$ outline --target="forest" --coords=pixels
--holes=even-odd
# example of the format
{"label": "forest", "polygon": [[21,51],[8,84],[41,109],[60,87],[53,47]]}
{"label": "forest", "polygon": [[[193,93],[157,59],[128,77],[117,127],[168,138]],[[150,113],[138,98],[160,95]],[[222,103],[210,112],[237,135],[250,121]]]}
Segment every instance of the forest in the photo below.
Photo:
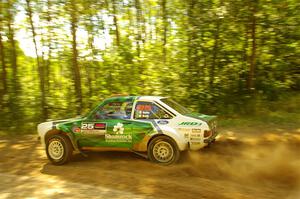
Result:
{"label": "forest", "polygon": [[142,95],[156,95],[169,96],[189,108],[202,113],[222,115],[239,114],[244,115],[255,114],[260,104],[267,105],[272,102],[299,93],[300,87],[300,4],[299,0],[87,0],[1,0],[0,11],[0,129],[12,129],[28,126],[33,127],[39,122],[51,119],[59,119],[83,114],[103,99],[115,94]]}

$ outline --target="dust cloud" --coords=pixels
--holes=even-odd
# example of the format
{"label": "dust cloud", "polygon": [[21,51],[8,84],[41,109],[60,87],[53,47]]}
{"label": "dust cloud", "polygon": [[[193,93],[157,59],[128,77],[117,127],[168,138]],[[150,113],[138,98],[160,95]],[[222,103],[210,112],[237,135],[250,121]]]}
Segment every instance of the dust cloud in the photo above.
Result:
{"label": "dust cloud", "polygon": [[259,136],[257,135],[250,135],[235,137],[234,133],[228,133],[220,137],[217,143],[203,150],[202,153],[194,152],[188,152],[185,156],[185,162],[180,166],[185,170],[195,176],[211,179],[225,180],[257,188],[259,190],[270,190],[274,189],[285,198],[300,198],[300,135],[295,133],[275,134],[270,133]]}

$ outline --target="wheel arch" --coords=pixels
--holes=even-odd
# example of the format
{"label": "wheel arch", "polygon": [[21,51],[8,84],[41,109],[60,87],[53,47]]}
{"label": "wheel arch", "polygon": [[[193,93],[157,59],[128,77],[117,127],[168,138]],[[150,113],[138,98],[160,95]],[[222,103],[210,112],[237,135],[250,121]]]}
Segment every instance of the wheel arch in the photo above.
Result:
{"label": "wheel arch", "polygon": [[188,149],[188,144],[185,140],[183,135],[178,132],[174,129],[167,127],[165,127],[161,129],[163,133],[159,133],[152,136],[149,141],[148,144],[149,144],[153,137],[160,136],[166,136],[170,138],[176,143],[178,148],[180,151],[184,151],[184,150]]}
{"label": "wheel arch", "polygon": [[[148,148],[147,152],[147,156],[150,160],[150,161],[164,165],[169,165],[175,163],[179,160],[180,156],[180,151],[181,151],[177,142],[171,136],[163,134],[157,134],[153,136],[152,136],[148,143],[147,149]],[[161,137],[164,138],[166,138],[169,140],[173,142],[171,145],[175,145],[172,150],[173,152],[171,159],[170,159],[166,162],[156,159],[153,151],[153,145],[151,145],[151,141]],[[155,146],[155,143],[154,144]]]}
{"label": "wheel arch", "polygon": [[152,136],[149,140],[147,144],[147,150],[149,146],[149,145],[153,139],[157,138],[158,137],[167,137],[173,141],[176,145],[179,150],[181,149],[179,148],[178,144],[175,139],[168,135],[164,134],[156,134]]}
{"label": "wheel arch", "polygon": [[75,140],[74,139],[72,135],[69,134],[71,133],[67,133],[63,131],[56,129],[52,129],[50,130],[45,134],[44,139],[45,145],[47,142],[47,141],[51,136],[56,135],[65,135],[70,141],[74,150],[78,150],[78,147]]}

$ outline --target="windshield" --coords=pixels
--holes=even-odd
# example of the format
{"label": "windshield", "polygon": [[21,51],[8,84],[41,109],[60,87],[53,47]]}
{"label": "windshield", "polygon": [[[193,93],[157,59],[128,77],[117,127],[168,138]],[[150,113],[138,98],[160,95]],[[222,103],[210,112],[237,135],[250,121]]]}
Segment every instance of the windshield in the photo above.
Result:
{"label": "windshield", "polygon": [[91,105],[92,109],[89,108],[84,110],[83,113],[83,114],[79,115],[83,118],[84,118],[88,117],[90,113],[95,111],[96,109],[97,107],[98,109],[99,103],[100,102],[97,102],[93,103],[92,107]]}
{"label": "windshield", "polygon": [[164,98],[162,99],[161,100],[161,101],[169,106],[175,110],[179,113],[183,115],[186,114],[191,113],[191,111],[190,111],[186,108],[179,104],[173,100],[169,98]]}

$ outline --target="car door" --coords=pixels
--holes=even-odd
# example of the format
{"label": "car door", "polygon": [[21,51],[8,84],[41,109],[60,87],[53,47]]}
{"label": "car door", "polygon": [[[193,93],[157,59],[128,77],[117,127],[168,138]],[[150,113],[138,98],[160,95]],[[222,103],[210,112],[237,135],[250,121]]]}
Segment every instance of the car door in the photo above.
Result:
{"label": "car door", "polygon": [[[163,133],[161,128],[159,127],[168,124],[170,119],[172,119],[172,116],[163,109],[156,104],[156,103],[148,101],[137,101],[135,105],[135,107],[133,117],[134,120],[137,121],[144,123],[145,124],[140,124],[135,127],[132,129],[136,129],[136,133],[140,135],[135,135],[135,140],[133,141],[137,142],[144,136],[150,133],[151,134],[155,132],[158,133]],[[145,125],[150,123],[152,128],[149,128],[149,125]]]}
{"label": "car door", "polygon": [[98,108],[93,115],[86,119],[82,121],[80,135],[78,139],[80,147],[104,147],[127,148],[131,148],[132,144],[132,122],[129,120],[132,108],[132,103],[129,101],[121,102],[123,101],[112,101],[114,102],[109,102]]}

